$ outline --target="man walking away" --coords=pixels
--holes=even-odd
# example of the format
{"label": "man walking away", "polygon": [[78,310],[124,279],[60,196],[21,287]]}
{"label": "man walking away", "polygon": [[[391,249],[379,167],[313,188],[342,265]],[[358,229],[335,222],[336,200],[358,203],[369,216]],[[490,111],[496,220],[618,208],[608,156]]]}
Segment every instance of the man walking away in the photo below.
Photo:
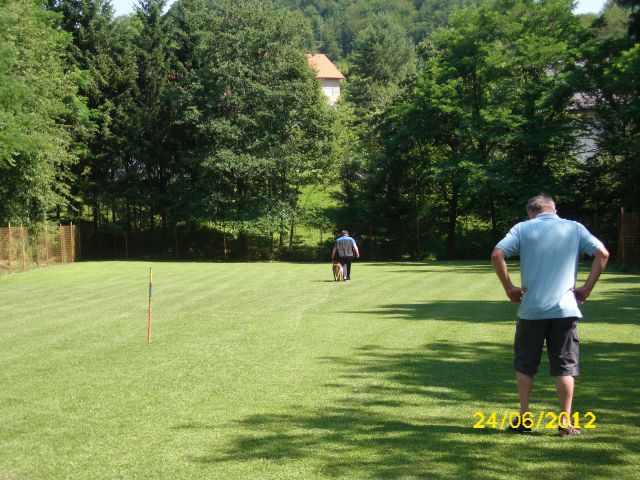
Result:
{"label": "man walking away", "polygon": [[[559,435],[563,437],[579,436],[580,431],[571,425],[571,416],[574,388],[574,377],[579,374],[579,344],[577,332],[578,318],[583,318],[578,306],[586,301],[607,263],[609,255],[603,244],[578,222],[562,219],[557,215],[554,200],[546,194],[539,194],[528,201],[527,210],[530,220],[519,223],[497,244],[492,254],[493,267],[511,303],[519,304],[514,345],[514,366],[519,393],[521,418],[529,409],[529,400],[545,341],[550,363],[550,374],[554,376],[560,406]],[[590,272],[584,285],[575,287],[579,257],[585,253],[593,257]],[[511,282],[505,258],[520,255],[520,264],[522,287],[516,286]],[[521,424],[516,430],[527,433],[532,430]]]}
{"label": "man walking away", "polygon": [[351,280],[351,265],[352,261],[359,258],[359,251],[355,241],[349,234],[348,230],[342,230],[341,235],[336,240],[332,254],[332,259],[338,261],[342,264],[344,275],[344,280]]}

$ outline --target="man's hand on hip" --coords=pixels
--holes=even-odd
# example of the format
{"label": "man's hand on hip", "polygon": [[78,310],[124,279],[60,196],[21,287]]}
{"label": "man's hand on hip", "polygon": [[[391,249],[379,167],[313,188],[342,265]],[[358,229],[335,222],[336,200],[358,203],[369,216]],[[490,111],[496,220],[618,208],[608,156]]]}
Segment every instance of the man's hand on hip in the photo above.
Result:
{"label": "man's hand on hip", "polygon": [[526,289],[512,285],[507,288],[505,288],[505,292],[509,299],[510,299],[511,303],[518,304],[521,302],[522,296]]}
{"label": "man's hand on hip", "polygon": [[577,301],[582,305],[590,295],[599,277],[604,270],[609,258],[609,253],[603,245],[600,245],[594,253],[590,273],[582,287],[576,287],[572,289]]}
{"label": "man's hand on hip", "polygon": [[571,288],[574,293],[576,300],[581,304],[583,304],[591,294],[591,288],[590,290],[587,286],[583,286],[581,287]]}
{"label": "man's hand on hip", "polygon": [[526,288],[517,287],[512,283],[509,277],[508,268],[506,261],[506,254],[501,249],[496,247],[492,253],[491,259],[495,271],[502,284],[506,294],[512,303],[519,304],[521,301],[523,293],[526,292]]}

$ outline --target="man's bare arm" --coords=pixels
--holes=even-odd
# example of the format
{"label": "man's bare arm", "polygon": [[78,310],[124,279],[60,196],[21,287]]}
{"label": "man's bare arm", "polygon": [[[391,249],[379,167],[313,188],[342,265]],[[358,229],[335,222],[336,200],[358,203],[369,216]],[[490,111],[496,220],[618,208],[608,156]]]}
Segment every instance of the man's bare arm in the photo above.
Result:
{"label": "man's bare arm", "polygon": [[521,302],[522,295],[525,289],[515,286],[511,281],[509,276],[505,253],[500,248],[495,248],[491,256],[492,263],[495,271],[502,284],[506,294],[512,303],[517,304]]}
{"label": "man's bare arm", "polygon": [[602,272],[604,271],[609,258],[609,253],[603,245],[600,245],[594,254],[590,272],[583,286],[574,288],[572,289],[576,298],[580,304],[584,303],[591,293]]}

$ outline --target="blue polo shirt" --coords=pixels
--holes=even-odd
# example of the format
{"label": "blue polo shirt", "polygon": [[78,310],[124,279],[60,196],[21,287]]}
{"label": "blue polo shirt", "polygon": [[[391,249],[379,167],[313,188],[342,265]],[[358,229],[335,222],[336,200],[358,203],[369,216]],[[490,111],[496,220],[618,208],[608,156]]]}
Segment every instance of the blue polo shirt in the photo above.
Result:
{"label": "blue polo shirt", "polygon": [[339,258],[344,258],[355,257],[355,252],[354,248],[356,244],[355,240],[351,237],[346,235],[337,238],[335,244]]}
{"label": "blue polo shirt", "polygon": [[518,311],[518,318],[529,320],[572,317],[582,317],[574,293],[570,290],[575,287],[579,257],[583,254],[593,255],[596,250],[602,243],[596,238],[579,222],[562,219],[557,214],[543,213],[535,218],[515,225],[505,237],[495,246],[505,253],[506,257],[520,256],[520,266],[522,287],[528,289],[523,295]]}

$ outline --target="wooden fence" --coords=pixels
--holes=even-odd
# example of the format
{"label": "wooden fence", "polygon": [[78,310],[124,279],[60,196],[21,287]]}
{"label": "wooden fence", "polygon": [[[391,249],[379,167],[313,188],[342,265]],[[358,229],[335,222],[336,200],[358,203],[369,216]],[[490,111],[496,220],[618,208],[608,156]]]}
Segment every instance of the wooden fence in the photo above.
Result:
{"label": "wooden fence", "polygon": [[56,226],[46,225],[36,230],[31,230],[26,227],[17,227],[9,225],[8,227],[0,227],[0,276],[17,272],[27,271],[32,268],[42,267],[54,264],[61,264],[74,262],[78,254],[77,233],[75,224],[65,226]]}
{"label": "wooden fence", "polygon": [[618,246],[617,259],[618,263],[624,268],[636,270],[640,270],[640,212],[627,212],[622,208],[620,214],[620,226]]}

